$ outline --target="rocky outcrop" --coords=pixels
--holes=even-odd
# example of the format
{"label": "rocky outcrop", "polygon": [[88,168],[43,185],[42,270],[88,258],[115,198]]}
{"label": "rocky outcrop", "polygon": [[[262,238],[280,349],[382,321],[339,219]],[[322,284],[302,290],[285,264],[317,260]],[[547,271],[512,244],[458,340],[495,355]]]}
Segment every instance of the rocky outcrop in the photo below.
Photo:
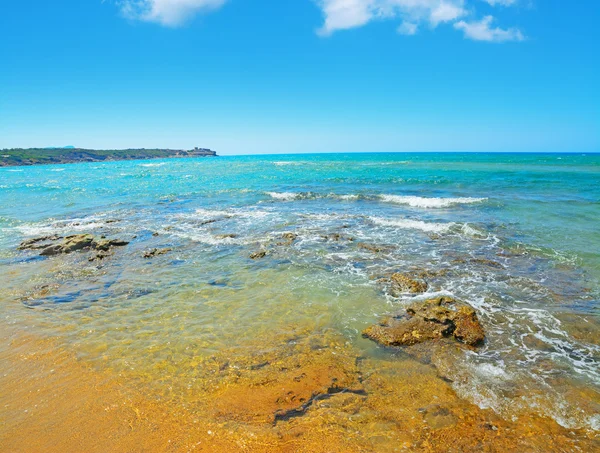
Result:
{"label": "rocky outcrop", "polygon": [[426,292],[428,288],[428,285],[426,281],[422,279],[413,277],[412,275],[400,273],[395,273],[391,275],[390,279],[392,287],[394,293],[406,293],[417,294]]}
{"label": "rocky outcrop", "polygon": [[82,250],[96,250],[100,252],[107,252],[113,248],[127,245],[130,242],[117,239],[113,239],[97,238],[90,234],[78,234],[65,237],[57,236],[48,236],[30,239],[20,243],[19,250],[41,250],[40,256],[52,256],[62,254],[67,254]]}
{"label": "rocky outcrop", "polygon": [[483,343],[485,336],[484,331],[473,308],[467,304],[461,303],[450,297],[439,297],[410,305],[403,314],[384,318],[379,324],[371,326],[363,331],[363,336],[386,346],[409,346],[431,340],[437,340],[443,338],[452,338],[470,346],[477,346]]}

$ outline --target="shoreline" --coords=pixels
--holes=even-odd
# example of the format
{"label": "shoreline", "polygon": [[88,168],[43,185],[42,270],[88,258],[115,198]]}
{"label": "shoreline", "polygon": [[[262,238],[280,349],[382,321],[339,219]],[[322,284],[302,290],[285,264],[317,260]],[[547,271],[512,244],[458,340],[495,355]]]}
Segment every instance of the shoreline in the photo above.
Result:
{"label": "shoreline", "polygon": [[[564,429],[553,420],[533,414],[520,416],[518,421],[507,421],[460,398],[431,366],[410,359],[378,365],[376,375],[364,375],[365,393],[341,392],[315,400],[305,412],[272,417],[272,410],[290,398],[290,391],[308,394],[331,377],[332,370],[349,368],[352,356],[340,344],[334,348],[337,352],[325,350],[315,359],[313,351],[308,355],[300,349],[297,357],[280,360],[296,362],[298,366],[291,372],[270,373],[257,369],[249,372],[256,374],[220,387],[199,388],[187,397],[187,404],[177,404],[160,394],[151,382],[138,382],[126,373],[103,369],[97,364],[93,366],[80,359],[56,337],[48,338],[39,334],[19,332],[17,323],[7,326],[3,321],[3,345],[0,350],[0,384],[6,391],[0,398],[1,407],[0,442],[4,451],[19,452],[43,451],[49,453],[68,451],[106,452],[183,451],[228,452],[242,450],[252,452],[329,452],[394,451],[398,448],[408,451],[421,452],[541,451],[570,451],[574,445],[589,452],[598,446],[594,434],[581,429]],[[238,364],[253,358],[249,356],[233,358]],[[292,378],[307,375],[301,382]]]}

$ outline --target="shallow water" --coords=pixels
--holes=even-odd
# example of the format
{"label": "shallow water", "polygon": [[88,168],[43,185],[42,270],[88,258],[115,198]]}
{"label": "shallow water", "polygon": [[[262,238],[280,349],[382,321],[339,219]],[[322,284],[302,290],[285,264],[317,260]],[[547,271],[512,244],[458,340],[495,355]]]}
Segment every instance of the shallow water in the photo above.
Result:
{"label": "shallow water", "polygon": [[[495,417],[509,424],[524,420],[544,433],[553,430],[530,420],[549,419],[572,437],[563,451],[584,451],[600,429],[600,238],[597,228],[600,211],[600,155],[487,154],[366,154],[360,155],[264,156],[74,164],[0,169],[0,315],[6,328],[52,338],[98,372],[107,372],[154,400],[226,426],[240,436],[271,436],[290,426],[306,434],[325,423],[356,434],[352,445],[383,451],[448,445],[424,436],[423,431],[455,429],[469,417]],[[415,299],[409,295],[393,296],[377,279],[394,271],[429,273],[427,295],[449,294],[476,307],[487,334],[486,344],[476,351],[445,345],[407,352],[383,348],[361,337],[362,330]],[[132,240],[104,261],[90,261],[86,252],[48,258],[16,249],[22,240],[42,235],[85,233]],[[153,248],[171,248],[170,252],[147,260],[142,254]],[[321,399],[335,407],[335,420],[326,417]],[[255,261],[248,256],[263,249],[268,255]],[[287,231],[299,236],[289,243],[281,237]],[[367,251],[361,244],[376,245],[380,252]],[[327,393],[333,382],[341,395]],[[434,403],[443,405],[434,412],[425,409]],[[410,386],[420,389],[420,399],[410,392]],[[389,414],[400,403],[403,413]],[[406,416],[419,421],[401,425]],[[373,425],[381,432],[372,440]],[[341,397],[351,400],[335,406]]]}

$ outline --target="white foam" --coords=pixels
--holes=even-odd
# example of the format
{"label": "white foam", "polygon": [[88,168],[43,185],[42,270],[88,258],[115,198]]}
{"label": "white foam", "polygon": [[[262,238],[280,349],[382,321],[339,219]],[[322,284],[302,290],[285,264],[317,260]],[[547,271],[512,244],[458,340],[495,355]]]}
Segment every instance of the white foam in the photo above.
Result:
{"label": "white foam", "polygon": [[290,201],[294,200],[300,196],[300,194],[292,192],[267,192],[268,195],[277,200]]}
{"label": "white foam", "polygon": [[412,229],[421,230],[427,232],[435,232],[440,233],[447,232],[456,224],[452,223],[443,223],[427,222],[419,220],[407,219],[387,219],[376,217],[369,217],[377,225],[394,227],[402,229]]}
{"label": "white foam", "polygon": [[152,163],[138,164],[139,166],[146,167],[158,167],[163,166],[166,164],[163,162],[161,163]]}
{"label": "white foam", "polygon": [[433,198],[414,196],[406,196],[382,194],[378,196],[384,202],[407,205],[412,207],[427,208],[444,208],[460,204],[471,204],[485,201],[487,198],[460,197],[452,198]]}

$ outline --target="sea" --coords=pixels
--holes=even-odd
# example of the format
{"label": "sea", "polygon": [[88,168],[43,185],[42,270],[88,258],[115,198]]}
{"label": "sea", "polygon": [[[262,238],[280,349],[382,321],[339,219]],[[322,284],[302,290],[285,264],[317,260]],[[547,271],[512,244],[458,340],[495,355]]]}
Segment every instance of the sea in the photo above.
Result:
{"label": "sea", "polygon": [[[237,443],[241,451],[305,451],[289,445],[327,445],[335,451],[452,451],[442,439],[458,439],[461,431],[478,439],[480,450],[465,444],[461,451],[486,451],[485,446],[514,445],[522,451],[539,451],[526,442],[556,442],[554,451],[585,451],[599,446],[600,418],[600,154],[475,153],[358,153],[246,156],[82,163],[0,168],[0,330],[4,330],[2,356],[15,359],[23,350],[11,351],[11,343],[24,334],[52,344],[94,373],[114,377],[120,386],[200,425],[207,446],[214,435]],[[476,349],[449,342],[414,350],[381,346],[362,336],[364,329],[418,301],[445,295],[473,306],[486,333],[485,343]],[[48,257],[39,256],[39,250],[19,250],[19,243],[40,236],[85,234],[129,241],[101,260],[86,251]],[[398,294],[381,281],[395,272],[425,276],[429,287],[425,294]],[[19,429],[5,424],[20,408],[17,400],[0,394],[5,441]],[[6,382],[22,382],[18,367],[0,366]],[[533,434],[512,436],[527,424]],[[180,439],[181,451],[192,451],[190,446]]]}

